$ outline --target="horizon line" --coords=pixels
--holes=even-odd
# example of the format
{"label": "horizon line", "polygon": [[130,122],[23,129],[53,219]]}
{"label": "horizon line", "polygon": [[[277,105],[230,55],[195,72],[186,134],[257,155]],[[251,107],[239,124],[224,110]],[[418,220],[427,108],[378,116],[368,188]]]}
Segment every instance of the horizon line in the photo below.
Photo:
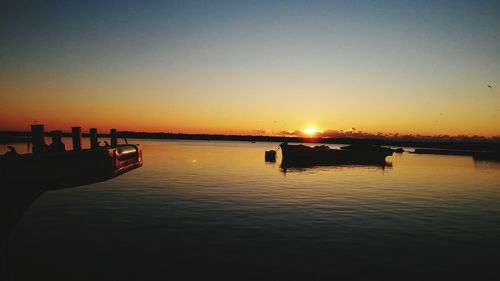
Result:
{"label": "horizon line", "polygon": [[[295,134],[235,134],[213,133],[190,133],[157,131],[159,132],[144,131],[118,130],[119,133],[134,134],[156,135],[201,136],[239,137],[260,138],[278,138],[301,139],[310,141],[315,140],[342,139],[369,139],[392,140],[420,140],[424,141],[429,140],[440,140],[461,141],[465,141],[469,140],[474,141],[500,141],[500,135],[487,136],[466,134],[456,135],[439,134],[435,135],[409,134],[389,133],[381,134],[363,133],[341,132],[336,135],[324,136],[314,136]],[[0,136],[9,136],[9,134],[20,136],[26,136],[31,134],[31,131],[23,130],[4,130],[0,129]],[[71,135],[71,131],[55,130],[44,132],[48,135],[55,131],[61,131],[65,135]],[[98,135],[104,136],[110,133],[106,133],[98,132]],[[87,136],[89,132],[82,132],[82,136]]]}

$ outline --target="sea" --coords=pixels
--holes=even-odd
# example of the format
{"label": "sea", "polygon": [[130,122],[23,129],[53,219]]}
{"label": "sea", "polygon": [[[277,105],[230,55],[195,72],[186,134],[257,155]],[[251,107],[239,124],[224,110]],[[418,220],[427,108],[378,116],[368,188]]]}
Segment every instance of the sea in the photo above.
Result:
{"label": "sea", "polygon": [[[420,155],[407,152],[387,157],[387,166],[330,166],[291,168],[282,168],[280,150],[276,162],[264,162],[264,151],[278,148],[278,143],[225,141],[137,140],[128,141],[142,144],[144,163],[142,167],[107,181],[84,186],[44,192],[27,205],[7,239],[5,272],[8,280],[500,280],[500,162],[478,162],[467,156]],[[30,150],[27,144],[15,144],[20,153]],[[7,150],[6,145],[0,145],[1,154]],[[65,139],[67,147],[71,149],[71,140]]]}

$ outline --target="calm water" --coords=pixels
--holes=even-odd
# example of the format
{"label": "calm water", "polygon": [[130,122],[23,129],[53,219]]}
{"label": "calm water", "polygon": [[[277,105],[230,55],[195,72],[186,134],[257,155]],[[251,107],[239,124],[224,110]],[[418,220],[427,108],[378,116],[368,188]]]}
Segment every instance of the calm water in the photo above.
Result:
{"label": "calm water", "polygon": [[9,246],[9,270],[13,280],[180,280],[198,277],[202,279],[278,279],[327,280],[399,278],[403,279],[441,279],[500,280],[500,164],[475,162],[470,157],[399,154],[387,158],[393,167],[327,167],[282,171],[278,164],[264,163],[264,150],[276,148],[278,144],[266,143],[182,141],[154,141],[142,140],[145,164],[142,168],[103,183],[44,193],[30,206],[12,233]]}

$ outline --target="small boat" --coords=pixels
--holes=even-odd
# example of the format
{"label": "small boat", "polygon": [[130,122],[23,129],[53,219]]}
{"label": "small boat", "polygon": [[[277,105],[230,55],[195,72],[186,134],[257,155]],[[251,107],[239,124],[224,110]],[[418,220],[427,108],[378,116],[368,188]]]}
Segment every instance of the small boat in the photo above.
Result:
{"label": "small boat", "polygon": [[393,150],[391,149],[378,146],[366,145],[361,146],[357,145],[347,146],[340,149],[332,149],[324,145],[312,147],[304,145],[291,145],[286,142],[280,144],[283,157],[283,165],[288,166],[305,165],[303,166],[322,165],[380,165],[385,166],[386,164],[385,157],[393,155]]}

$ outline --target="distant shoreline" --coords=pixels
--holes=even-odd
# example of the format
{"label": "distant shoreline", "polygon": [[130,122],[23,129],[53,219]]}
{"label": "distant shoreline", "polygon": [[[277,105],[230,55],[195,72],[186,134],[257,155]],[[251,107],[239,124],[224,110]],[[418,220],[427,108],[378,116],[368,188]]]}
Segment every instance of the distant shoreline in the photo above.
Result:
{"label": "distant shoreline", "polygon": [[[458,140],[422,140],[416,139],[408,140],[382,138],[311,138],[297,137],[275,136],[228,135],[212,134],[185,134],[163,133],[131,132],[127,131],[123,131],[118,133],[120,137],[139,139],[169,139],[192,140],[203,140],[208,141],[212,140],[223,141],[263,142],[280,142],[303,143],[347,144],[362,143],[368,142],[386,146],[407,147],[418,147],[463,150],[486,151],[500,151],[500,141],[482,141],[476,140],[472,141]],[[0,143],[4,144],[11,143],[22,143],[30,141],[30,132],[0,131]],[[99,137],[109,137],[109,134],[99,134]],[[64,137],[71,137],[71,133],[64,133]],[[85,133],[82,136],[86,137],[89,135]]]}

